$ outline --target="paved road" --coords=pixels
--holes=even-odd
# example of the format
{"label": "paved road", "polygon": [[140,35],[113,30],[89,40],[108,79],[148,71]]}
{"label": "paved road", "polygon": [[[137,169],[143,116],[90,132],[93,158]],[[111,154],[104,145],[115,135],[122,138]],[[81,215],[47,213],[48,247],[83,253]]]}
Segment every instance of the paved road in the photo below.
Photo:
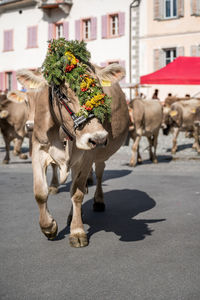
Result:
{"label": "paved road", "polygon": [[[159,164],[153,165],[146,159],[143,164],[133,169],[127,165],[130,155],[130,147],[123,147],[108,161],[104,176],[103,185],[106,207],[106,211],[102,213],[93,213],[92,208],[92,199],[94,192],[94,185],[89,189],[89,193],[85,197],[83,207],[85,228],[88,234],[90,242],[88,247],[80,249],[74,249],[69,246],[68,239],[69,230],[66,226],[66,220],[70,207],[69,189],[70,183],[70,177],[65,185],[61,186],[59,195],[49,197],[49,209],[59,224],[58,238],[54,241],[48,241],[40,231],[38,223],[38,211],[32,191],[32,173],[30,160],[21,162],[18,158],[11,157],[11,164],[7,166],[0,165],[0,218],[1,222],[0,263],[0,299],[18,300],[25,299],[29,300],[42,299],[65,299],[74,300],[78,299],[91,300],[96,299],[105,300],[109,299],[160,300],[200,300],[200,294],[200,186],[199,181],[200,167],[200,161],[194,151],[187,152],[187,143],[172,160],[169,152],[159,151]],[[0,161],[5,151],[0,146]],[[144,150],[143,157],[147,158]]]}

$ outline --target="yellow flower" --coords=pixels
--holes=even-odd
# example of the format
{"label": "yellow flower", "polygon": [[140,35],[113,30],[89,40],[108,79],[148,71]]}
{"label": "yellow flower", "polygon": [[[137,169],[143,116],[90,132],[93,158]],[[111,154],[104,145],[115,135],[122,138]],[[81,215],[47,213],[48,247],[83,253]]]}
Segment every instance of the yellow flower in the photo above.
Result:
{"label": "yellow flower", "polygon": [[76,65],[77,64],[77,60],[75,56],[69,51],[66,51],[65,56],[67,56],[67,57],[71,64]]}

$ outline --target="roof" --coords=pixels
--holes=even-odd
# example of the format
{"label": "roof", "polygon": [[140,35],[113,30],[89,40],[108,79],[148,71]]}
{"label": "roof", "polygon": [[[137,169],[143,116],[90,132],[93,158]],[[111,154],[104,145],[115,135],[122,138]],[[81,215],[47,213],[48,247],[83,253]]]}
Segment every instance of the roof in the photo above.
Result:
{"label": "roof", "polygon": [[200,85],[200,57],[184,57],[180,56],[166,66],[155,72],[140,77],[140,83],[143,84],[164,84],[185,85]]}

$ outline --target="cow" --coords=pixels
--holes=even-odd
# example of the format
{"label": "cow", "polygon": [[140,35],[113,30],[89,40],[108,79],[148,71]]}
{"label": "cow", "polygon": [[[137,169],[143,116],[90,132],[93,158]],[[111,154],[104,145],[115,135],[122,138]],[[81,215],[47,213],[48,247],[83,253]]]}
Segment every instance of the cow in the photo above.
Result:
{"label": "cow", "polygon": [[[56,222],[50,214],[47,206],[48,194],[48,189],[46,177],[46,169],[49,164],[54,163],[59,167],[60,173],[60,183],[64,183],[71,169],[72,181],[70,191],[72,204],[72,208],[68,217],[68,222],[70,225],[70,231],[69,242],[72,247],[84,247],[88,245],[88,239],[83,226],[81,211],[82,204],[86,188],[86,181],[94,162],[97,181],[93,207],[94,211],[104,211],[105,207],[102,188],[102,177],[105,166],[105,161],[118,150],[123,143],[128,132],[128,111],[125,96],[120,87],[118,82],[125,76],[125,69],[116,63],[103,68],[88,63],[87,70],[91,77],[95,78],[101,85],[104,93],[112,98],[111,107],[111,120],[105,119],[103,123],[95,116],[88,118],[80,126],[76,127],[73,119],[70,113],[73,111],[73,118],[79,112],[81,107],[78,97],[68,82],[64,81],[55,92],[54,86],[50,86],[45,79],[37,79],[36,75],[28,73],[24,70],[19,71],[17,75],[20,82],[27,88],[29,88],[29,83],[39,87],[35,91],[35,111],[33,132],[32,139],[32,161],[34,185],[34,193],[39,209],[39,222],[41,230],[48,239],[54,239],[57,234],[58,227]],[[103,82],[107,83],[107,87]]]}
{"label": "cow", "polygon": [[[159,100],[151,100],[135,99],[129,103],[129,112],[131,124],[129,128],[130,136],[133,140],[131,161],[130,159],[129,165],[135,167],[137,163],[141,163],[142,159],[139,150],[139,144],[142,136],[146,136],[148,140],[149,144],[149,153],[150,159],[153,163],[157,163],[156,150],[159,131],[162,121],[162,106]],[[154,147],[154,151],[152,151],[152,147]]]}
{"label": "cow", "polygon": [[200,153],[199,141],[198,136],[198,126],[195,126],[195,118],[198,118],[198,112],[200,105],[200,100],[196,99],[190,99],[190,101],[186,100],[178,101],[179,102],[174,102],[171,106],[165,113],[163,120],[162,129],[163,127],[163,133],[167,136],[172,129],[173,129],[173,142],[171,152],[173,154],[175,154],[177,150],[177,139],[180,131],[185,131],[192,132],[194,137],[195,141],[192,148],[196,148],[197,152]]}
{"label": "cow", "polygon": [[26,95],[24,92],[16,91],[12,91],[2,97],[0,104],[0,127],[3,137],[5,144],[6,153],[5,157],[3,161],[4,164],[8,164],[10,160],[9,149],[10,151],[10,142],[13,141],[14,143],[14,147],[13,154],[20,157],[22,159],[27,159],[28,157],[27,155],[21,152],[21,147],[24,139],[26,135],[25,126],[27,115],[27,106],[25,102]]}
{"label": "cow", "polygon": [[188,101],[192,99],[191,97],[181,97],[173,96],[169,96],[165,98],[164,102],[164,106],[167,107],[171,107],[171,105],[175,102],[186,100],[188,100]]}

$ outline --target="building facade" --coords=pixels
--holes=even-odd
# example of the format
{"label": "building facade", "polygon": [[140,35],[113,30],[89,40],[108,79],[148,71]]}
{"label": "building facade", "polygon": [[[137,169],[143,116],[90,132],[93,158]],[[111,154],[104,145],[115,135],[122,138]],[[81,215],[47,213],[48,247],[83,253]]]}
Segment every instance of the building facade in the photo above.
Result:
{"label": "building facade", "polygon": [[[64,37],[68,40],[86,40],[88,50],[91,52],[91,62],[103,66],[115,62],[119,63],[126,68],[126,78],[120,83],[123,87],[129,87],[139,83],[140,76],[150,73],[164,66],[178,56],[200,56],[200,0],[80,0],[0,0],[0,90],[21,88],[16,79],[16,71],[22,68],[35,69],[41,66],[45,58],[47,47],[47,41],[53,38]],[[155,86],[141,87],[141,91],[150,98],[154,89],[158,87],[162,100],[169,92],[183,97],[186,93],[195,94],[200,90],[198,86],[163,86]],[[134,98],[134,91],[124,88],[128,99]]]}

